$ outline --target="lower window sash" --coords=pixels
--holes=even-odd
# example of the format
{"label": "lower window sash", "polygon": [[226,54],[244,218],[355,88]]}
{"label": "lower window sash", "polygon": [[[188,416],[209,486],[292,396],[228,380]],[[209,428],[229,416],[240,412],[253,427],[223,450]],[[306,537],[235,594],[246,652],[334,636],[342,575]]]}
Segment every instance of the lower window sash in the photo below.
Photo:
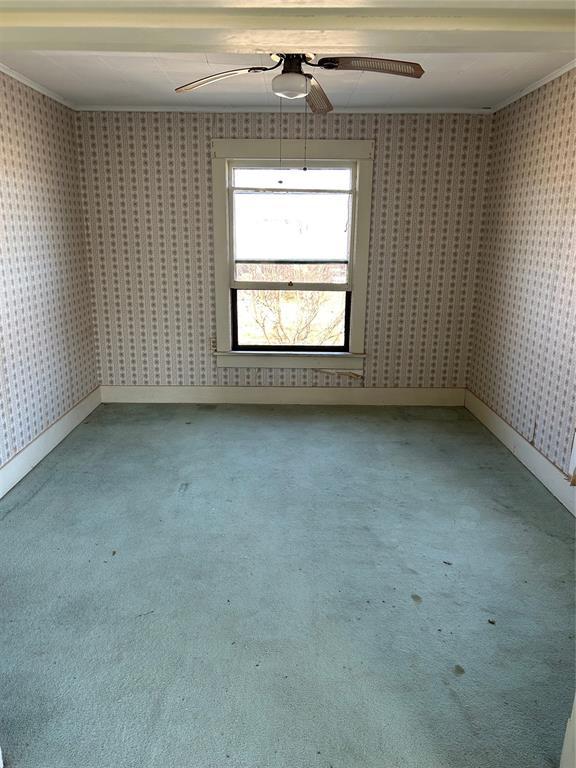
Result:
{"label": "lower window sash", "polygon": [[[238,340],[238,289],[231,287],[230,294],[231,326],[231,351],[246,352],[307,352],[312,353],[327,352],[350,352],[350,327],[352,291],[348,290],[342,291],[341,286],[339,290],[345,294],[344,321],[344,341],[342,345],[299,345],[279,344],[240,344]],[[287,288],[284,284],[280,290],[293,291],[304,290],[295,286]],[[242,286],[240,290],[245,291],[255,289]],[[319,291],[324,291],[324,285],[319,289],[309,289]],[[279,290],[268,286],[268,290]]]}

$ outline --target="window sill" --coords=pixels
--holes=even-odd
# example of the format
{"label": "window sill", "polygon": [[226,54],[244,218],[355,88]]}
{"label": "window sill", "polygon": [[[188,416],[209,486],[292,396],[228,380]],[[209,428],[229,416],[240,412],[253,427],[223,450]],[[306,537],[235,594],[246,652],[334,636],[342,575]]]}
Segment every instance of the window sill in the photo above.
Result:
{"label": "window sill", "polygon": [[310,353],[304,352],[256,352],[231,351],[227,352],[216,352],[217,367],[251,367],[274,368],[307,368],[336,369],[350,371],[362,372],[365,355],[345,352]]}

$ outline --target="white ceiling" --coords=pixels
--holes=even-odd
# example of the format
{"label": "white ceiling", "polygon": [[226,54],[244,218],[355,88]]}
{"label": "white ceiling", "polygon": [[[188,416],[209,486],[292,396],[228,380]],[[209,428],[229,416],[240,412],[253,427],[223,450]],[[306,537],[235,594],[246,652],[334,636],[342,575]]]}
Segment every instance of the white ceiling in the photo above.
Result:
{"label": "white ceiling", "polygon": [[[13,50],[0,54],[0,64],[56,94],[75,108],[156,108],[180,110],[277,110],[279,100],[271,91],[271,79],[277,72],[242,76],[209,86],[194,93],[174,94],[175,87],[213,73],[242,66],[269,65],[271,60],[264,55],[177,53],[160,53],[48,51]],[[570,62],[573,53],[561,52],[531,52],[388,54],[388,57],[418,61],[426,70],[421,80],[370,73],[312,70],[324,87],[337,111],[436,110],[468,111],[497,106]],[[291,107],[302,110],[303,102],[299,101]],[[284,99],[283,109],[292,105]],[[317,56],[334,54],[329,51]]]}

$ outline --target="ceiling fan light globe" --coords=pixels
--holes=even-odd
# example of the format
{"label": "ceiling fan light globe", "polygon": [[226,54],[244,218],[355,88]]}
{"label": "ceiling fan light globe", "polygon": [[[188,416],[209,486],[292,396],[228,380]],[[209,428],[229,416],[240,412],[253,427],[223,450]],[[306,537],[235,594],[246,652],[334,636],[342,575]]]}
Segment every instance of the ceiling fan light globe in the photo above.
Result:
{"label": "ceiling fan light globe", "polygon": [[307,95],[307,78],[302,74],[291,72],[293,73],[283,73],[273,78],[272,83],[272,89],[275,94],[281,97],[291,99],[302,98]]}

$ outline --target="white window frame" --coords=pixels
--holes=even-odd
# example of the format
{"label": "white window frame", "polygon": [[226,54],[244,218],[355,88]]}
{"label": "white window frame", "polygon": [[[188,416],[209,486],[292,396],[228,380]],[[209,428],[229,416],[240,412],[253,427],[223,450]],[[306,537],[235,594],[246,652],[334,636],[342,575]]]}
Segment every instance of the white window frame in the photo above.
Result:
{"label": "white window frame", "polygon": [[[235,161],[245,160],[278,162],[280,154],[280,140],[224,139],[212,142],[216,308],[216,354],[218,367],[318,368],[362,371],[365,354],[364,344],[372,181],[373,142],[368,140],[308,140],[306,150],[307,161],[345,161],[354,163],[356,168],[352,211],[353,231],[350,249],[349,284],[348,288],[351,292],[349,352],[232,351],[231,316],[230,300],[233,276],[228,183],[230,165]],[[283,140],[281,150],[283,160],[303,160],[303,140]]]}

